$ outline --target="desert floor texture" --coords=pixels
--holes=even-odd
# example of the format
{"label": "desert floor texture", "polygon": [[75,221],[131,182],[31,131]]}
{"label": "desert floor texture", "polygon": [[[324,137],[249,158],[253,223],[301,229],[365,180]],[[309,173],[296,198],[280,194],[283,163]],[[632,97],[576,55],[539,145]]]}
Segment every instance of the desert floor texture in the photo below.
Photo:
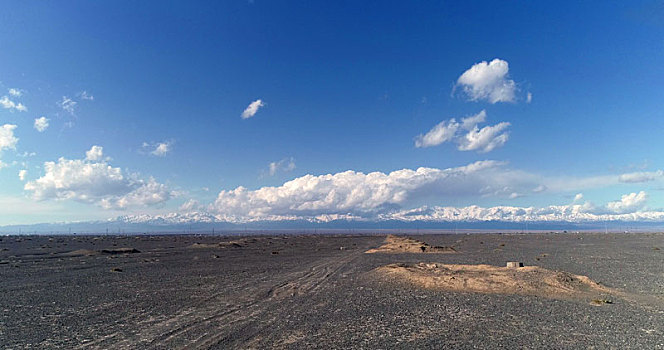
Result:
{"label": "desert floor texture", "polygon": [[[132,236],[0,236],[0,347],[6,349],[61,348],[72,349],[111,349],[346,348],[503,348],[664,349],[664,233],[603,234],[471,234],[411,235],[314,235],[200,236],[194,235]],[[505,268],[507,261],[523,262],[523,268]]]}

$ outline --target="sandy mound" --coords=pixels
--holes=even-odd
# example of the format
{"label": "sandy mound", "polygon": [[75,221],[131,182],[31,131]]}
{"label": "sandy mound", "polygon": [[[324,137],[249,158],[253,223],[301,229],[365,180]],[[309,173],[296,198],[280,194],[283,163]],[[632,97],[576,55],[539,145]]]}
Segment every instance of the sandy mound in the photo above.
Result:
{"label": "sandy mound", "polygon": [[78,250],[71,251],[69,252],[63,253],[63,255],[68,256],[90,256],[97,255],[100,253],[97,251],[85,249],[80,249]]}
{"label": "sandy mound", "polygon": [[565,272],[553,271],[534,266],[515,268],[499,267],[488,265],[455,265],[418,263],[420,264],[392,264],[380,267],[374,270],[379,276],[393,280],[404,281],[423,288],[464,292],[532,295],[555,299],[585,299],[589,300],[613,292],[608,288],[604,287],[585,276],[577,275]]}
{"label": "sandy mound", "polygon": [[453,247],[441,246],[431,246],[426,243],[411,238],[388,235],[383,245],[377,248],[366,251],[366,253],[452,253],[457,251]]}

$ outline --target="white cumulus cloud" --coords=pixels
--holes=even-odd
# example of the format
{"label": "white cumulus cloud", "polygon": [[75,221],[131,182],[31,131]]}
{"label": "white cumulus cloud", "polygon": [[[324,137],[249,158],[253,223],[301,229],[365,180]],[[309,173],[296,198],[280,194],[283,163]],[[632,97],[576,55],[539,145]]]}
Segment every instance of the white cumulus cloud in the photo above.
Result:
{"label": "white cumulus cloud", "polygon": [[34,127],[37,131],[42,132],[46,130],[49,126],[49,119],[45,117],[41,116],[43,117],[37,118],[34,121]]}
{"label": "white cumulus cloud", "polygon": [[101,160],[103,156],[103,147],[95,145],[93,145],[90,150],[86,151],[86,160],[93,161]]}
{"label": "white cumulus cloud", "polygon": [[15,149],[17,143],[19,139],[15,137],[14,132],[18,125],[8,124],[4,124],[0,129],[0,153],[6,149]]}
{"label": "white cumulus cloud", "polygon": [[[130,207],[151,205],[165,202],[173,196],[173,192],[168,189],[166,185],[157,182],[152,176],[146,180],[141,178],[136,174],[126,174],[119,168],[113,167],[106,162],[87,159],[76,159],[72,160],[61,158],[56,162],[44,162],[44,175],[37,179],[26,183],[24,189],[32,193],[32,197],[37,200],[72,200],[85,203],[91,203],[107,209],[124,209]],[[101,149],[94,151],[94,158],[101,157]]]}
{"label": "white cumulus cloud", "polygon": [[648,197],[647,193],[643,191],[638,192],[640,193],[632,193],[623,195],[620,200],[607,203],[607,207],[610,211],[621,214],[628,213],[632,213],[641,210],[645,205],[647,201]]}
{"label": "white cumulus cloud", "polygon": [[263,101],[261,99],[257,99],[249,104],[249,106],[243,111],[242,116],[241,114],[242,119],[247,119],[252,117],[256,114],[259,109],[265,105]]}
{"label": "white cumulus cloud", "polygon": [[508,78],[509,72],[509,64],[505,61],[497,58],[489,62],[483,61],[474,65],[462,74],[457,81],[457,85],[461,87],[469,100],[474,101],[484,100],[493,104],[499,102],[515,102],[516,85],[514,81]]}

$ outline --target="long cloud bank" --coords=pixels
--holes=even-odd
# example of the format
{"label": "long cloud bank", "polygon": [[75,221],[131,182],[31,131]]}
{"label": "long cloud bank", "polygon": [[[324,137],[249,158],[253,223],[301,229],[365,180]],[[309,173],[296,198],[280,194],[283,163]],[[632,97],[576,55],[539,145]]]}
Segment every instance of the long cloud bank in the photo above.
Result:
{"label": "long cloud bank", "polygon": [[454,198],[491,197],[506,199],[539,194],[544,192],[559,193],[610,186],[622,183],[619,175],[578,178],[549,178],[519,170],[510,169],[505,162],[486,160],[459,167],[443,169],[428,168],[404,169],[386,173],[378,172],[366,173],[351,171],[316,176],[312,175],[301,176],[276,187],[263,187],[252,191],[242,186],[232,190],[222,190],[212,204],[201,208],[223,221],[236,221],[313,219],[326,221],[340,219],[384,219],[410,220],[416,216],[419,220],[491,220],[503,220],[518,221],[517,216],[531,220],[575,220],[579,218],[590,220],[603,220],[621,215],[626,218],[633,214],[645,212],[647,196],[645,192],[627,194],[620,199],[603,206],[596,206],[589,202],[583,204],[575,203],[565,206],[552,206],[544,208],[523,208],[506,206],[487,208],[472,206],[460,209],[451,207],[420,207],[416,209],[405,209],[409,207],[417,207],[417,203],[450,203]]}
{"label": "long cloud bank", "polygon": [[[222,190],[214,201],[206,205],[191,200],[181,207],[178,213],[170,213],[164,220],[190,222],[196,218],[222,222],[242,222],[296,220],[327,222],[338,220],[381,221],[387,220],[412,221],[615,221],[664,221],[664,212],[647,207],[649,195],[644,191],[628,193],[603,205],[596,205],[586,200],[580,192],[589,189],[631,185],[662,180],[662,171],[588,177],[548,177],[510,167],[506,162],[483,160],[463,166],[442,169],[432,168],[402,169],[387,173],[379,172],[365,173],[351,170],[327,175],[305,175],[286,182],[279,186],[264,187],[253,190],[241,186],[230,190]],[[146,179],[110,165],[101,146],[93,146],[82,159],[61,158],[56,161],[44,163],[44,175],[25,184],[25,189],[35,200],[69,200],[93,204],[106,209],[123,209],[143,207],[164,203],[177,195],[166,186],[151,178]],[[472,206],[458,207],[449,205],[459,200],[492,197],[493,201],[506,202],[514,198],[546,194],[575,195],[571,204],[540,207],[521,207],[505,205],[489,207]]]}

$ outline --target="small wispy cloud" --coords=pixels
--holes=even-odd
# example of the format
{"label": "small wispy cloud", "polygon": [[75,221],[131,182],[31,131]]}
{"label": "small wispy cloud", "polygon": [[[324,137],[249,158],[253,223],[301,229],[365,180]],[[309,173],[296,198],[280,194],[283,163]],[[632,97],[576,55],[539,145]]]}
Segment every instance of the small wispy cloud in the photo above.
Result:
{"label": "small wispy cloud", "polygon": [[454,118],[440,122],[425,134],[418,135],[415,139],[415,147],[422,148],[436,146],[449,141],[455,141],[458,145],[457,149],[461,151],[476,151],[479,153],[484,153],[489,152],[496,148],[503,146],[509,140],[509,134],[506,130],[511,124],[507,122],[502,122],[492,126],[486,126],[479,129],[478,124],[485,122],[486,118],[486,111],[483,110],[475,115],[463,118],[458,122]]}
{"label": "small wispy cloud", "polygon": [[25,181],[27,174],[27,170],[23,169],[19,171],[18,176],[21,181]]}
{"label": "small wispy cloud", "polygon": [[511,125],[507,122],[502,122],[492,126],[486,126],[480,129],[476,126],[471,130],[466,133],[463,137],[459,138],[458,150],[463,151],[477,151],[480,153],[487,153],[498,147],[503,146],[507,141],[509,137],[508,133],[503,131]]}
{"label": "small wispy cloud", "polygon": [[268,175],[273,176],[279,172],[288,172],[293,171],[296,167],[294,157],[285,158],[278,161],[269,163],[268,168]]}
{"label": "small wispy cloud", "polygon": [[36,118],[34,121],[34,127],[37,131],[42,132],[44,132],[49,126],[49,119],[43,116],[39,118]]}
{"label": "small wispy cloud", "polygon": [[32,157],[36,155],[36,152],[32,152],[24,151],[23,153],[19,154],[17,154],[17,156],[23,158]]}
{"label": "small wispy cloud", "polygon": [[452,140],[455,136],[459,127],[459,123],[454,119],[449,119],[451,120],[441,122],[435,126],[425,134],[418,135],[415,139],[415,146],[419,148],[424,148],[429,147],[436,146],[448,141]]}
{"label": "small wispy cloud", "polygon": [[23,94],[23,90],[15,88],[11,88],[7,90],[9,91],[8,92],[11,96],[16,97],[21,97]]}
{"label": "small wispy cloud", "polygon": [[619,175],[619,181],[625,183],[640,183],[652,181],[664,177],[664,170],[658,170],[653,172],[637,172],[627,173]]}
{"label": "small wispy cloud", "polygon": [[27,111],[27,107],[21,103],[20,102],[16,102],[12,100],[7,96],[6,95],[0,98],[0,104],[3,108],[8,109],[11,111],[18,111],[23,112]]}
{"label": "small wispy cloud", "polygon": [[250,103],[248,107],[243,111],[242,116],[241,114],[242,119],[247,119],[253,117],[258,111],[261,107],[265,106],[264,102],[260,99],[259,99]]}
{"label": "small wispy cloud", "polygon": [[170,152],[171,148],[171,144],[167,142],[163,142],[165,143],[159,143],[156,147],[151,153],[152,154],[156,156],[163,156]]}
{"label": "small wispy cloud", "polygon": [[77,103],[77,102],[66,96],[63,96],[61,101],[58,104],[62,109],[72,115],[75,115],[75,111]]}
{"label": "small wispy cloud", "polygon": [[467,130],[471,130],[477,126],[477,125],[486,121],[486,115],[487,115],[485,110],[482,110],[482,111],[475,115],[463,118],[462,117],[461,125],[463,129]]}
{"label": "small wispy cloud", "polygon": [[189,199],[180,206],[178,210],[181,212],[191,212],[199,210],[201,207],[200,203],[197,200],[193,199]]}
{"label": "small wispy cloud", "polygon": [[159,142],[153,143],[143,142],[142,146],[141,153],[148,154],[159,157],[163,157],[167,154],[172,151],[173,146],[174,142],[173,140],[167,140],[169,141]]}
{"label": "small wispy cloud", "polygon": [[87,100],[92,101],[94,100],[94,96],[86,91],[85,90],[78,93],[78,96],[83,100]]}

